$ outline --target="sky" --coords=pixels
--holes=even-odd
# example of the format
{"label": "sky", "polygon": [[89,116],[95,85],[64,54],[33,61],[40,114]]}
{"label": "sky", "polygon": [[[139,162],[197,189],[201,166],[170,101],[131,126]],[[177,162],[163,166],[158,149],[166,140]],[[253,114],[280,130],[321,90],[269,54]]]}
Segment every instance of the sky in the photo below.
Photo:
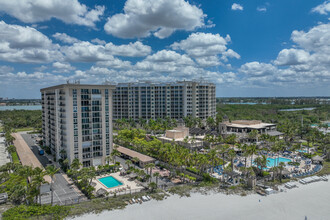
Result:
{"label": "sky", "polygon": [[99,84],[106,82],[116,83],[144,81],[161,82],[169,82],[181,80],[205,80],[216,83],[216,97],[267,97],[290,96],[330,96],[330,1],[318,0],[278,0],[274,1],[250,0],[109,0],[0,0],[0,97],[17,98],[40,98],[40,88],[81,80],[80,83]]}

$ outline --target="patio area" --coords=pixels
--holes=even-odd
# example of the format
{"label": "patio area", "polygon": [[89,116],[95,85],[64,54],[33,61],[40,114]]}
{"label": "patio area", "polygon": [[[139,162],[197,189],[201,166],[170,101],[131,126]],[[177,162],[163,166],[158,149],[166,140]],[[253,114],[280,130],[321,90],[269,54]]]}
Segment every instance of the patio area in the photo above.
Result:
{"label": "patio area", "polygon": [[[145,188],[134,181],[129,181],[129,177],[127,176],[120,176],[120,172],[116,172],[116,173],[102,175],[97,177],[92,181],[92,185],[95,187],[95,191],[97,195],[101,195],[106,193],[107,191],[110,195],[116,193],[117,195],[124,194],[139,192]],[[108,188],[98,180],[101,178],[107,177],[111,176],[122,183],[122,185],[119,185],[114,187]]]}

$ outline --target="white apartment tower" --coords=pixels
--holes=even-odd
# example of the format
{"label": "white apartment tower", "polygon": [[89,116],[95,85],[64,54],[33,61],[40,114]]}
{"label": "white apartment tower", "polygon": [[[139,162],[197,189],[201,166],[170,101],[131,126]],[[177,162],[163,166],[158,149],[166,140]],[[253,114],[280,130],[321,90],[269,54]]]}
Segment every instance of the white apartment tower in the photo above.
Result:
{"label": "white apartment tower", "polygon": [[178,82],[166,83],[153,83],[149,82],[127,83],[121,83],[116,86],[113,97],[113,116],[114,120],[124,118],[131,118],[136,120],[140,118],[149,119],[153,119],[169,117],[176,119],[180,119],[187,116],[198,117],[202,119],[205,119],[209,117],[215,117],[216,111],[216,89],[215,84],[205,81],[176,81]]}
{"label": "white apartment tower", "polygon": [[113,140],[112,135],[112,93],[115,88],[113,85],[94,85],[72,84],[69,83],[41,89],[42,107],[42,119],[43,123],[42,127],[44,142],[45,145],[50,147],[57,160],[61,159],[68,158],[70,165],[74,158],[78,158],[84,167],[101,165],[105,163],[105,157],[111,153]]}

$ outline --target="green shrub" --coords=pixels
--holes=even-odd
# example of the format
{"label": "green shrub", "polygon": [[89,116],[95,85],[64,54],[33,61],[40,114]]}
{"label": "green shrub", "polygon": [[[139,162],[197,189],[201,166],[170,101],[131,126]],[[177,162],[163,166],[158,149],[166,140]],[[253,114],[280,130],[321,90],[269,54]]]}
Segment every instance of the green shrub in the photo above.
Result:
{"label": "green shrub", "polygon": [[270,173],[266,171],[263,171],[262,174],[264,177],[270,175]]}
{"label": "green shrub", "polygon": [[312,155],[308,153],[304,153],[304,155],[303,153],[304,157],[311,159]]}
{"label": "green shrub", "polygon": [[212,183],[214,183],[218,180],[214,178],[209,175],[208,173],[204,173],[203,176],[203,182]]}
{"label": "green shrub", "polygon": [[301,164],[298,162],[288,162],[289,165],[295,166],[299,166]]}
{"label": "green shrub", "polygon": [[50,216],[52,220],[53,219],[63,219],[69,214],[70,208],[70,207],[55,205],[54,206],[48,205],[35,205],[29,206],[23,205],[19,205],[5,211],[2,215],[2,216],[4,220],[20,219],[24,219],[32,217],[46,216]]}
{"label": "green shrub", "polygon": [[187,167],[186,169],[191,172],[197,174],[198,174],[198,169],[197,169],[193,167]]}

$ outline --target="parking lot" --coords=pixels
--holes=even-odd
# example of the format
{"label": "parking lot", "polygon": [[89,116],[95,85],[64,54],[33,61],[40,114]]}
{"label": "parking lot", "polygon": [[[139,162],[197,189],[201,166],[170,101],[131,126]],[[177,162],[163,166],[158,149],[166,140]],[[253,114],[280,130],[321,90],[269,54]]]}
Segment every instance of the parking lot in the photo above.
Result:
{"label": "parking lot", "polygon": [[[54,204],[61,204],[61,205],[77,203],[82,200],[84,200],[87,198],[80,193],[80,192],[75,189],[74,185],[72,185],[62,176],[64,175],[63,171],[60,171],[60,173],[55,174],[55,180],[53,186],[54,191],[54,195],[53,200]],[[50,162],[51,156],[46,154],[45,152],[45,155],[39,155],[39,150],[34,138],[33,137],[32,139],[30,134],[21,134],[21,135],[32,151],[43,166],[45,167],[50,164],[52,164]],[[51,192],[50,192],[43,194],[41,198],[41,203],[43,204],[47,204],[51,203]],[[56,166],[59,166],[57,162]]]}

